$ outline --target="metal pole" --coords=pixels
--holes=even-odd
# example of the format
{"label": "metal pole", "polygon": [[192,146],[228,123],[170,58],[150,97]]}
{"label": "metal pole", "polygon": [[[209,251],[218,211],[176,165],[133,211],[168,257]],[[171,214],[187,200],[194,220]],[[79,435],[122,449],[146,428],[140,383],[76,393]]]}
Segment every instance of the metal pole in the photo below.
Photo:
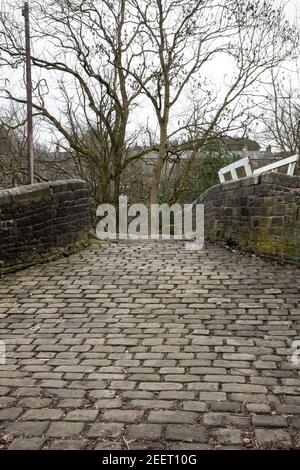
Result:
{"label": "metal pole", "polygon": [[23,15],[25,19],[25,36],[26,58],[26,80],[27,102],[27,154],[28,176],[28,184],[34,184],[34,166],[33,143],[33,117],[32,94],[32,88],[31,65],[31,58],[30,35],[29,5],[26,1],[24,4]]}

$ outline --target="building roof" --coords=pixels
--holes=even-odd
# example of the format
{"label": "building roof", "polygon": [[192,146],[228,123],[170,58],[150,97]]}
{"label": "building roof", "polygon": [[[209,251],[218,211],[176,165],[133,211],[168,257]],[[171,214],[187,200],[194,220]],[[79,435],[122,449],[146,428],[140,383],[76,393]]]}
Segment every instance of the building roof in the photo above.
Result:
{"label": "building roof", "polygon": [[264,151],[255,151],[244,150],[240,151],[231,151],[232,154],[240,158],[248,157],[250,161],[251,160],[272,160],[272,161],[277,158],[276,157],[272,152],[268,150]]}

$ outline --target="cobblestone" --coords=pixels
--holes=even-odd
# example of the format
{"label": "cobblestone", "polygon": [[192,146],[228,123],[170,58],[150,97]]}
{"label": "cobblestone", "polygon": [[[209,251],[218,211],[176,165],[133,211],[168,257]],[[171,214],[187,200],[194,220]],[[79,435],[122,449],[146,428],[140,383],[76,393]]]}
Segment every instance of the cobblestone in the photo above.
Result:
{"label": "cobblestone", "polygon": [[8,450],[37,450],[41,449],[45,441],[45,439],[41,438],[15,438],[11,443],[8,448]]}
{"label": "cobblestone", "polygon": [[78,254],[3,277],[0,281],[1,340],[7,343],[7,363],[0,366],[0,448],[19,449],[126,449],[126,439],[131,448],[171,449],[230,448],[296,448],[300,425],[300,367],[290,362],[292,341],[299,339],[300,302],[300,269],[292,266],[280,265],[209,245],[199,252],[186,251],[182,242],[154,243],[106,243],[94,245]]}
{"label": "cobblestone", "polygon": [[280,448],[286,448],[290,447],[292,443],[290,435],[287,431],[279,430],[261,429],[257,429],[255,433],[256,438],[258,445],[267,448],[277,449]]}
{"label": "cobblestone", "polygon": [[160,439],[162,432],[162,426],[157,424],[136,424],[138,425],[134,425],[128,426],[126,434],[126,438],[130,440],[148,439],[153,440],[151,439],[156,440]]}
{"label": "cobblestone", "polygon": [[63,413],[63,411],[58,409],[35,409],[27,411],[23,414],[21,419],[27,421],[25,420],[39,421],[58,420],[62,417]]}
{"label": "cobblestone", "polygon": [[82,432],[83,428],[83,424],[79,423],[67,422],[55,422],[51,423],[49,428],[47,432],[47,436],[50,437],[55,437],[53,438],[61,437],[63,438],[78,435]]}
{"label": "cobblestone", "polygon": [[175,425],[170,426],[169,424],[166,428],[166,439],[173,441],[178,441],[197,442],[204,443],[208,442],[208,438],[206,429],[202,426],[197,426]]}

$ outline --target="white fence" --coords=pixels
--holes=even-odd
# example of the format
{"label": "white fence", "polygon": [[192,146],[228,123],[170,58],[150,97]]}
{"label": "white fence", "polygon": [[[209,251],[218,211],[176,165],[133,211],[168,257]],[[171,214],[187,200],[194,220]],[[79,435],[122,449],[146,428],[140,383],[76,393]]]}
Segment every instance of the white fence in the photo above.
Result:
{"label": "white fence", "polygon": [[247,157],[226,166],[219,170],[218,174],[220,183],[226,182],[225,177],[226,174],[230,174],[233,181],[238,180],[239,178],[237,173],[237,169],[242,168],[244,169],[246,176],[258,175],[267,172],[272,171],[270,172],[277,171],[280,167],[288,166],[287,174],[293,176],[295,170],[296,164],[299,158],[299,155],[296,155],[289,157],[259,168],[252,171],[252,169],[249,158]]}

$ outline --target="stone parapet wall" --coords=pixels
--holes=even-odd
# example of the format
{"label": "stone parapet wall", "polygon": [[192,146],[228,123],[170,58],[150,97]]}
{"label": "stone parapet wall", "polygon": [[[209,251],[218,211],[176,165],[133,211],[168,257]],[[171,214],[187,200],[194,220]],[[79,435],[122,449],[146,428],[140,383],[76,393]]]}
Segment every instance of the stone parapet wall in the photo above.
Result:
{"label": "stone parapet wall", "polygon": [[0,191],[0,273],[11,272],[41,262],[51,260],[63,254],[68,254],[88,244],[88,232],[91,226],[89,197],[85,182],[80,180],[64,180],[24,186]]}
{"label": "stone parapet wall", "polygon": [[291,176],[281,173],[267,173],[254,177],[250,177],[214,186],[200,196],[196,203],[203,203],[205,207],[205,232],[208,239],[213,242],[223,242],[243,248],[258,254],[269,255],[300,264],[300,176]]}

